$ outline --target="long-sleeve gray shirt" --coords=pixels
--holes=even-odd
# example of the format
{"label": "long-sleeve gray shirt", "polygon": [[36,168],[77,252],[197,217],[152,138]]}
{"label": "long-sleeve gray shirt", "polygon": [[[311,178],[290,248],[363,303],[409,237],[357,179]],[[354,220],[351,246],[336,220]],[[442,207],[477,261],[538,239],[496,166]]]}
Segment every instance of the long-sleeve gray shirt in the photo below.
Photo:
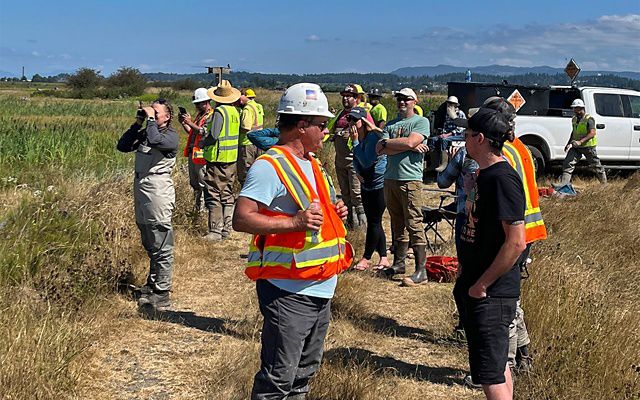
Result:
{"label": "long-sleeve gray shirt", "polygon": [[163,153],[166,158],[175,158],[177,153],[179,141],[178,133],[170,126],[159,129],[155,121],[148,121],[146,128],[136,122],[122,135],[117,144],[117,149],[122,152],[129,152],[137,150],[138,146],[141,144],[157,149]]}
{"label": "long-sleeve gray shirt", "polygon": [[202,148],[214,145],[217,141],[220,135],[223,126],[224,118],[220,111],[216,110],[213,115],[213,120],[212,121],[210,130],[206,132],[204,136],[199,143],[199,147]]}

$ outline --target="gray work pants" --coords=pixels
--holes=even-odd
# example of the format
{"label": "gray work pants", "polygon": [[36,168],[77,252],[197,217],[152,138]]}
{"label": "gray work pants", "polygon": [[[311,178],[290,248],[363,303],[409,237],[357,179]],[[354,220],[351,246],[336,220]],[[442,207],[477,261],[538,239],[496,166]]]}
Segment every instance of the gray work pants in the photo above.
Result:
{"label": "gray work pants", "polygon": [[594,170],[597,175],[600,182],[605,184],[607,180],[605,170],[600,161],[596,151],[596,147],[571,147],[568,151],[563,163],[563,171],[561,180],[561,184],[566,184],[570,183],[572,175],[579,160],[583,157],[584,155],[590,168]]}
{"label": "gray work pants", "polygon": [[205,180],[204,180],[206,172],[206,164],[200,164],[194,163],[192,158],[190,155],[188,161],[189,182],[194,192],[194,208],[197,212],[202,208],[203,194],[205,198],[209,196],[209,193],[205,190],[206,186]]}
{"label": "gray work pants", "polygon": [[252,400],[285,399],[300,395],[302,398],[309,390],[309,380],[316,372],[320,364],[323,352],[324,341],[330,321],[330,308],[331,300],[292,293],[280,289],[266,280],[257,280],[256,287],[260,309],[264,319],[261,338],[261,368],[255,376],[251,398]]}
{"label": "gray work pants", "polygon": [[162,291],[170,290],[172,286],[173,254],[173,248],[174,240],[171,219],[175,204],[175,192],[170,173],[163,174],[153,174],[134,179],[134,203],[136,222],[141,234],[142,243],[150,259],[150,267],[146,284],[155,290]]}
{"label": "gray work pants", "polygon": [[334,141],[336,154],[335,159],[335,169],[342,198],[350,213],[354,206],[358,214],[364,214],[361,197],[361,189],[360,182],[357,177],[353,163],[353,156],[351,151],[348,147],[348,139],[336,134]]}
{"label": "gray work pants", "polygon": [[237,170],[238,180],[241,186],[243,185],[248,171],[251,166],[260,155],[264,154],[264,152],[256,146],[252,144],[248,145],[240,145],[238,151]]}

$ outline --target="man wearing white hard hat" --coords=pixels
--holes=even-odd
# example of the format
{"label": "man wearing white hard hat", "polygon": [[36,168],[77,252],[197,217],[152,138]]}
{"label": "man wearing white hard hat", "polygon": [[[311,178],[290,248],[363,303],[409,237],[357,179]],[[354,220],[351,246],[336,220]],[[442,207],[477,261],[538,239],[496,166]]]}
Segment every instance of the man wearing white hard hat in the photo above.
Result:
{"label": "man wearing white hard hat", "polygon": [[565,147],[567,154],[563,163],[563,171],[560,185],[565,185],[570,183],[575,166],[580,159],[584,156],[589,166],[594,169],[601,183],[607,183],[606,174],[597,154],[596,149],[597,142],[596,135],[596,126],[594,118],[588,114],[586,114],[584,101],[580,99],[575,99],[571,105],[575,114],[572,120],[572,130],[571,135]]}
{"label": "man wearing white hard hat", "polygon": [[425,143],[430,131],[429,120],[416,114],[414,108],[418,98],[412,88],[405,88],[395,93],[398,110],[398,117],[388,122],[383,131],[383,138],[378,143],[376,148],[377,154],[387,154],[387,167],[384,177],[384,197],[390,217],[394,243],[394,258],[393,265],[381,270],[382,275],[390,278],[397,274],[405,274],[405,262],[410,244],[414,252],[416,269],[414,274],[403,281],[405,285],[412,286],[428,282],[425,268],[427,242],[422,222],[421,199],[424,153],[429,150]]}
{"label": "man wearing white hard hat", "polygon": [[195,106],[196,110],[196,115],[193,120],[189,113],[180,113],[178,119],[183,128],[188,135],[187,141],[183,151],[183,155],[188,158],[188,164],[189,182],[194,192],[194,211],[198,212],[202,209],[203,195],[208,197],[205,180],[206,166],[206,161],[204,158],[203,151],[197,146],[205,133],[205,125],[213,114],[214,110],[211,106],[211,98],[208,96],[206,87],[196,89],[192,98],[192,102]]}
{"label": "man wearing white hard hat", "polygon": [[309,381],[320,365],[324,342],[330,319],[330,307],[337,283],[337,275],[349,267],[353,258],[353,250],[345,238],[346,230],[343,222],[347,215],[347,208],[341,200],[337,202],[332,182],[313,154],[322,148],[327,123],[334,115],[329,111],[326,96],[317,84],[301,83],[289,87],[281,97],[278,109],[279,144],[272,147],[251,166],[236,205],[233,221],[234,230],[252,233],[245,275],[255,281],[260,310],[264,318],[261,337],[261,366],[255,377],[251,399],[304,399],[309,390]]}

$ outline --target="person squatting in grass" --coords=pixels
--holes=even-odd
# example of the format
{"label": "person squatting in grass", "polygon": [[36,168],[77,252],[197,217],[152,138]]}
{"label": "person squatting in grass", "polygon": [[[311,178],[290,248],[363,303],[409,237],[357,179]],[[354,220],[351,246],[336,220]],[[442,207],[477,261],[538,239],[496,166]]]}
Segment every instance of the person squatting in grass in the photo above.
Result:
{"label": "person squatting in grass", "polygon": [[465,317],[463,322],[468,343],[469,361],[473,382],[482,386],[488,400],[513,399],[513,383],[507,362],[509,346],[509,326],[515,317],[517,300],[520,294],[520,270],[517,260],[526,248],[524,216],[526,204],[522,181],[516,172],[502,156],[501,150],[511,131],[508,118],[495,110],[482,108],[469,119],[465,135],[467,154],[478,163],[480,170],[473,189],[467,198],[467,219],[462,231],[460,241],[460,274],[459,283],[464,290]]}
{"label": "person squatting in grass", "polygon": [[238,199],[233,218],[234,230],[253,234],[245,274],[255,281],[259,307],[264,319],[261,338],[261,366],[254,379],[251,399],[304,399],[309,390],[309,381],[319,368],[323,352],[324,341],[330,321],[330,307],[337,283],[337,275],[351,266],[353,250],[345,238],[346,232],[344,224],[348,210],[342,201],[336,201],[334,186],[312,153],[322,149],[327,122],[333,115],[328,109],[327,98],[317,84],[301,83],[289,87],[282,96],[278,107],[280,138],[279,145],[271,148],[252,165]]}
{"label": "person squatting in grass", "polygon": [[171,220],[175,204],[175,190],[171,175],[175,165],[179,139],[177,133],[171,125],[173,114],[172,106],[166,100],[158,99],[149,107],[139,108],[134,124],[119,138],[117,149],[122,152],[135,151],[134,204],[136,222],[141,234],[142,243],[150,259],[150,267],[146,282],[140,289],[139,307],[149,306],[156,310],[161,310],[170,306],[169,293],[172,287],[173,255],[174,236]]}

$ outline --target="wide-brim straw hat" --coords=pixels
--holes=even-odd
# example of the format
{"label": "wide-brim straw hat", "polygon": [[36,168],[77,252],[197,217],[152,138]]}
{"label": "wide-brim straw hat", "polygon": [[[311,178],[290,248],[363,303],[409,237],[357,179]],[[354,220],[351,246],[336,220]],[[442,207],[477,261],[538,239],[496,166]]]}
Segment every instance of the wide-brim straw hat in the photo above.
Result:
{"label": "wide-brim straw hat", "polygon": [[241,94],[240,90],[232,87],[228,80],[222,80],[221,84],[208,90],[208,94],[211,99],[218,103],[229,104],[236,102],[240,98]]}

